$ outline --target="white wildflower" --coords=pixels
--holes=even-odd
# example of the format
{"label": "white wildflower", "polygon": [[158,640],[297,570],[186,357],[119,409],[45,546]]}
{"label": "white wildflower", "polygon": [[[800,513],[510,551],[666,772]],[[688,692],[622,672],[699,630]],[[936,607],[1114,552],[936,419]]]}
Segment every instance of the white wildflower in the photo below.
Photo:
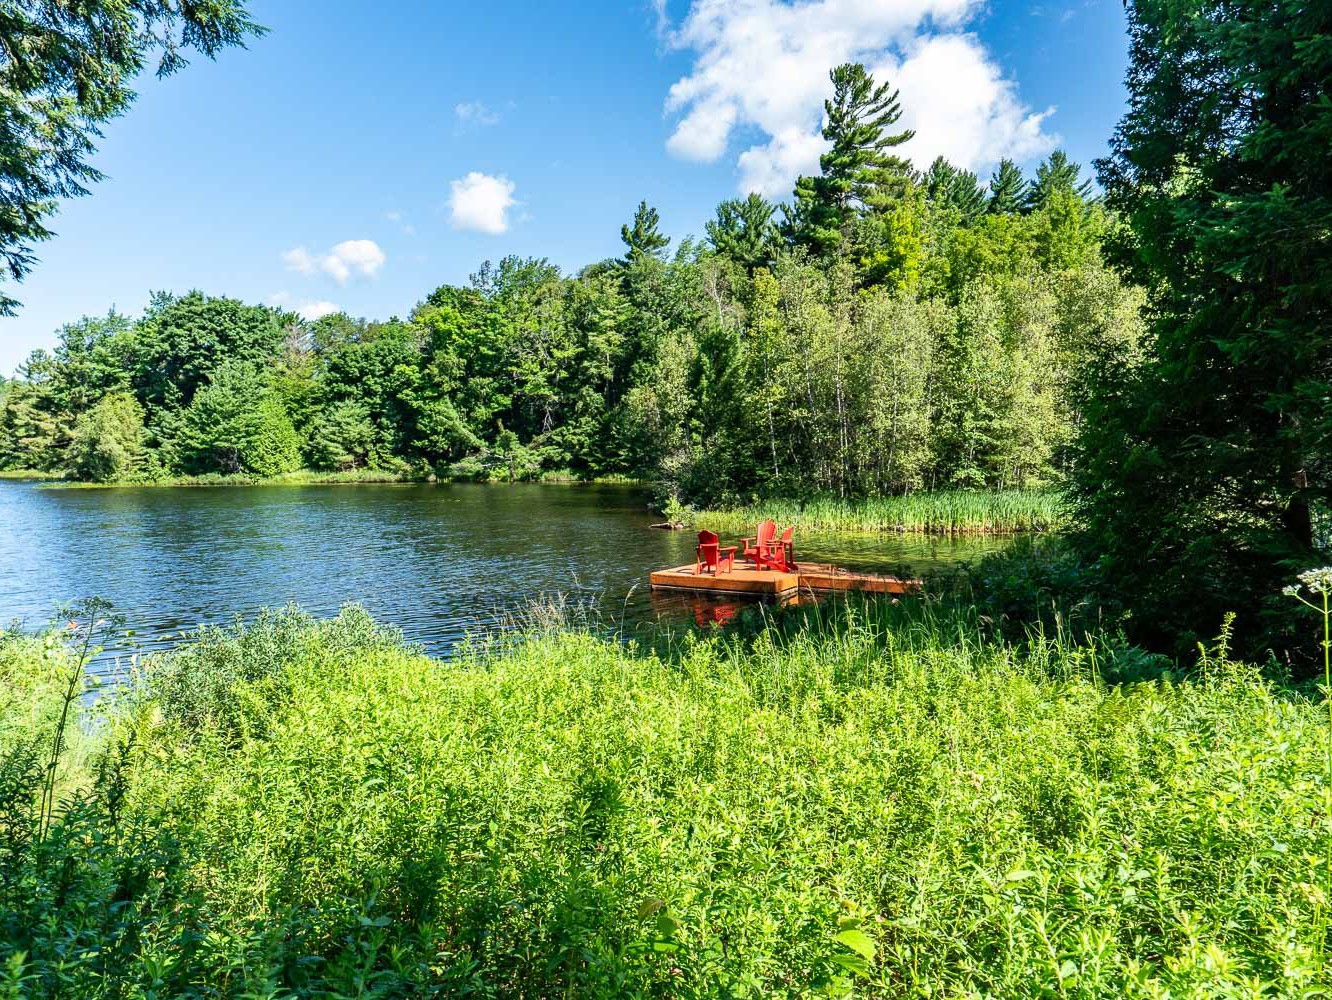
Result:
{"label": "white wildflower", "polygon": [[1307,571],[1298,576],[1299,581],[1313,594],[1323,594],[1332,593],[1332,567],[1324,567]]}

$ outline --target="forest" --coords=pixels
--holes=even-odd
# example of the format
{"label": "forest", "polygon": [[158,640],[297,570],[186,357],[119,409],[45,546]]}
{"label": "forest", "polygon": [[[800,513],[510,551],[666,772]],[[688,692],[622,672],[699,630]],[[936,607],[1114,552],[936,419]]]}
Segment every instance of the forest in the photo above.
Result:
{"label": "forest", "polygon": [[1076,165],[1056,151],[1028,178],[1009,160],[986,183],[940,159],[920,173],[892,151],[909,147],[910,132],[893,131],[901,112],[896,94],[855,64],[831,73],[827,152],[819,175],[801,179],[788,204],[777,206],[756,195],[721,203],[702,236],[671,246],[655,210],[643,202],[621,232],[624,254],[566,274],[543,258],[484,262],[465,286],[439,286],[402,317],[370,321],[336,313],[309,323],[286,311],[201,293],[156,294],[142,317],[86,317],[63,328],[53,352],[36,351],[0,392],[0,469],[24,469],[107,483],[214,475],[274,476],[300,469],[462,479],[623,476],[660,483],[687,500],[722,506],[769,497],[869,497],[926,490],[1035,487],[1061,481],[1068,470],[1087,361],[1110,354],[1130,363],[1139,342],[1142,294],[1108,269],[1101,250],[1116,224]]}

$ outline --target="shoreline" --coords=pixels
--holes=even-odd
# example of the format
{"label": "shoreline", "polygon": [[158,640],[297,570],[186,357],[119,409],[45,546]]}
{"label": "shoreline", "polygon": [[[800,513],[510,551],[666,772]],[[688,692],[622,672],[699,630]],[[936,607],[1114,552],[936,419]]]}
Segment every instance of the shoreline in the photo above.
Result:
{"label": "shoreline", "polygon": [[[858,499],[816,498],[805,500],[773,499],[742,507],[687,511],[678,520],[690,529],[707,529],[730,534],[752,531],[758,523],[769,518],[802,531],[851,535],[920,535],[938,537],[1010,537],[1056,533],[1069,525],[1069,515],[1063,498],[1056,490],[919,492],[908,495]],[[0,471],[0,480],[38,482],[41,489],[98,490],[219,487],[223,488],[362,485],[543,485],[652,487],[650,482],[619,476],[583,478],[568,472],[552,472],[534,479],[512,481],[428,475],[380,470],[359,470],[344,472],[296,472],[274,477],[239,475],[184,476],[142,481],[89,482],[66,480],[57,475],[26,470]]]}

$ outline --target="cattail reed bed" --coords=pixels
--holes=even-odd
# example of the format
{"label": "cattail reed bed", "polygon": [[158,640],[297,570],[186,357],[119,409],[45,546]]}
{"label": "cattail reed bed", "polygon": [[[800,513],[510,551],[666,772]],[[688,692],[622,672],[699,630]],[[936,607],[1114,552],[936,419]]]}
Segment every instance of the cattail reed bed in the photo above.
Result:
{"label": "cattail reed bed", "polygon": [[1051,491],[962,492],[956,491],[849,500],[825,497],[806,500],[770,500],[740,509],[716,511],[704,510],[693,517],[698,526],[728,532],[751,530],[756,523],[767,518],[808,530],[891,533],[896,532],[945,535],[1034,533],[1056,530],[1066,524],[1066,506],[1061,494]]}

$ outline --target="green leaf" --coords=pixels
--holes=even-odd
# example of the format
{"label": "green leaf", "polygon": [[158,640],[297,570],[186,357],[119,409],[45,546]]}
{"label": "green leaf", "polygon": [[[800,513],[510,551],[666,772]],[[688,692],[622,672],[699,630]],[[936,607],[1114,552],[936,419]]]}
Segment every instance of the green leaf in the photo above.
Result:
{"label": "green leaf", "polygon": [[841,931],[833,939],[849,948],[868,961],[873,959],[876,949],[874,942],[866,933],[858,928],[852,928]]}
{"label": "green leaf", "polygon": [[669,938],[674,936],[677,931],[679,926],[677,921],[672,918],[668,913],[663,910],[658,914],[656,922],[656,928],[659,935],[664,938]]}
{"label": "green leaf", "polygon": [[857,955],[843,953],[833,956],[832,961],[840,967],[857,976],[869,977],[869,969],[868,962],[863,958]]}

